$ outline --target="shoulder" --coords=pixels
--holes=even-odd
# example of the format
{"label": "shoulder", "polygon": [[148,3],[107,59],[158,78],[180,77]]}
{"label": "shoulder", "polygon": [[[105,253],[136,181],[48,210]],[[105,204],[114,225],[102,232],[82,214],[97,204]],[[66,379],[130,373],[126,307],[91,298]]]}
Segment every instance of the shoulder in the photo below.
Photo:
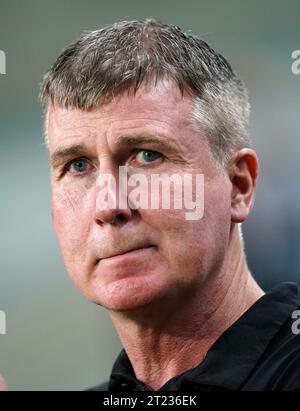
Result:
{"label": "shoulder", "polygon": [[245,387],[246,389],[252,387],[255,391],[257,384],[262,390],[273,391],[300,391],[300,332],[295,334],[295,328],[293,325],[294,319],[289,319],[271,342],[257,363],[252,375]]}
{"label": "shoulder", "polygon": [[295,331],[294,323],[292,319],[286,324],[283,336],[283,338],[278,337],[278,346],[274,350],[273,359],[275,364],[278,363],[278,377],[277,382],[276,389],[281,390],[300,390],[300,333]]}

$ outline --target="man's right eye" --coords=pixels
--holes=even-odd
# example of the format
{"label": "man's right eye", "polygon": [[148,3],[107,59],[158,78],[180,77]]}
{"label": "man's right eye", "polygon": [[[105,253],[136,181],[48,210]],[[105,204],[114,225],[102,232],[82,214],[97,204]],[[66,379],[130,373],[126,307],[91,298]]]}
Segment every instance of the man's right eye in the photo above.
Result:
{"label": "man's right eye", "polygon": [[89,173],[94,170],[94,168],[87,160],[82,158],[83,159],[79,159],[73,160],[67,164],[66,171],[72,175],[85,175]]}

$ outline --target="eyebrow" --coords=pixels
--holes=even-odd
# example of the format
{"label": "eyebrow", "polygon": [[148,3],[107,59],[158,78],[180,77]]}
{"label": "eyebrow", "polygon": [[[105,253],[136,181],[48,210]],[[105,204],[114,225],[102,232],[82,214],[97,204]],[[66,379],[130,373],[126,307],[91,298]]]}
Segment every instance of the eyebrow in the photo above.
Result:
{"label": "eyebrow", "polygon": [[121,136],[117,137],[116,142],[118,145],[125,146],[130,146],[138,144],[151,144],[155,145],[159,148],[162,148],[167,149],[174,148],[172,149],[178,148],[177,144],[172,142],[172,140],[165,138],[150,136],[145,135],[133,136],[128,136],[124,135],[126,136]]}
{"label": "eyebrow", "polygon": [[68,159],[81,156],[86,155],[87,151],[87,147],[83,144],[75,144],[77,145],[72,145],[68,147],[66,147],[58,148],[50,157],[50,161],[53,167],[55,168]]}

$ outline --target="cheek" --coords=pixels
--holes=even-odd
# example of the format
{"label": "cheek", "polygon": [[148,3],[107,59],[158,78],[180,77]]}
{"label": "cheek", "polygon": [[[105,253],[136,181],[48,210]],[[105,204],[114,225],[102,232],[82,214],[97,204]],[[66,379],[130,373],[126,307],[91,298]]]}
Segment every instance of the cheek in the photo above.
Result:
{"label": "cheek", "polygon": [[176,271],[187,270],[210,271],[215,262],[221,261],[224,255],[229,238],[231,220],[230,207],[230,187],[223,178],[221,181],[210,181],[205,185],[204,198],[204,212],[202,218],[195,220],[187,220],[185,210],[142,210],[144,221],[155,229],[157,235],[156,239],[166,260]]}
{"label": "cheek", "polygon": [[229,232],[231,223],[231,186],[229,182],[226,178],[219,178],[215,183],[207,187],[205,191],[205,219],[209,229],[210,233],[215,237],[219,237]]}
{"label": "cheek", "polygon": [[87,204],[88,194],[87,189],[78,187],[73,189],[69,188],[65,189],[53,189],[52,196],[52,216],[55,229],[59,244],[63,253],[66,257],[70,254],[74,255],[86,242],[90,220],[88,211],[85,206]]}
{"label": "cheek", "polygon": [[205,200],[204,215],[200,229],[200,235],[198,240],[201,244],[203,250],[205,250],[206,262],[207,265],[220,263],[223,260],[229,241],[231,222],[231,205],[230,186],[227,181],[228,180],[222,178],[209,186],[206,187],[205,194]]}
{"label": "cheek", "polygon": [[160,253],[164,260],[168,265],[172,272],[175,272],[179,274],[187,270],[189,266],[194,264],[196,260],[200,258],[200,250],[201,232],[203,229],[203,220],[193,221],[186,220],[185,215],[185,210],[161,210],[142,210],[141,212],[143,220],[152,228],[155,235],[154,240],[160,249]]}

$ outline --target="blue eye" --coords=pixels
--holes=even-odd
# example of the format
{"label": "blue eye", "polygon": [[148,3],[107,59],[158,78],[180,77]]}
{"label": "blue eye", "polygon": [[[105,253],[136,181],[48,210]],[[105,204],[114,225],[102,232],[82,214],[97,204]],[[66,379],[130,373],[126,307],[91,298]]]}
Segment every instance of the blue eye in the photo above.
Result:
{"label": "blue eye", "polygon": [[69,165],[69,170],[73,173],[82,174],[88,171],[91,166],[89,164],[85,159],[79,159],[72,161]]}
{"label": "blue eye", "polygon": [[147,150],[140,150],[137,155],[136,158],[141,162],[145,162],[147,163],[152,162],[161,157],[161,154],[155,151]]}

